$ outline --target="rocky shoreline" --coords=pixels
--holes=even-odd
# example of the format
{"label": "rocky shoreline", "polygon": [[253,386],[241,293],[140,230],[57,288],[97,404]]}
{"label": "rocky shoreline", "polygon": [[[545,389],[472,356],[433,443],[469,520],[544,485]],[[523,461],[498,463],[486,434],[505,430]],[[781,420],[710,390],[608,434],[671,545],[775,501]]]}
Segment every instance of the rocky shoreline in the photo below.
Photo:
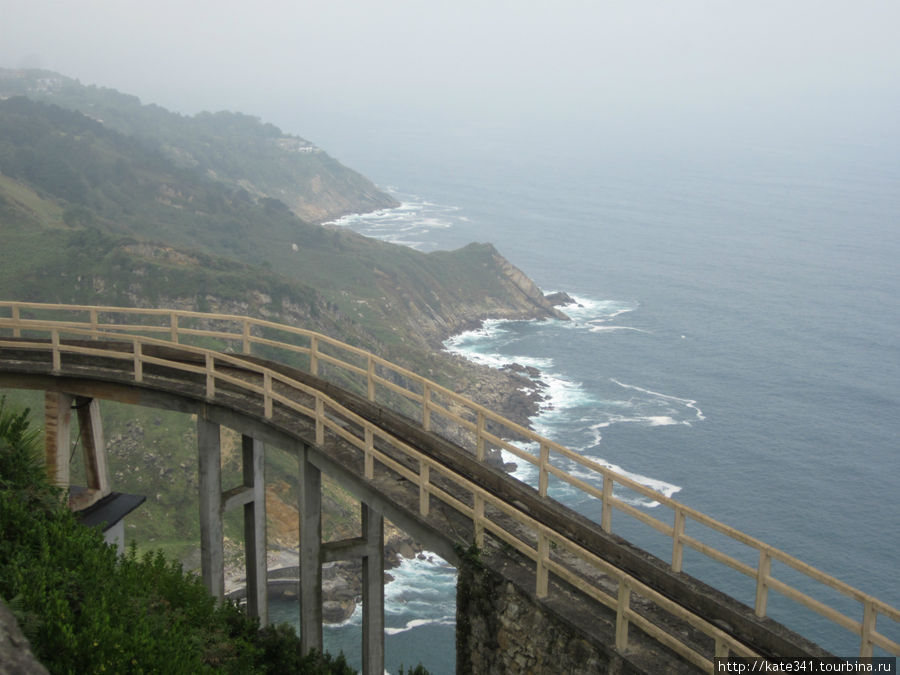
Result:
{"label": "rocky shoreline", "polygon": [[[329,624],[343,623],[351,617],[361,600],[362,590],[362,567],[360,559],[325,563],[322,567],[323,621]],[[269,551],[267,557],[269,598],[280,597],[291,600],[297,600],[299,596],[299,554],[296,547]],[[400,565],[404,559],[427,558],[426,553],[405,534],[396,529],[387,536],[384,547],[385,584],[393,580],[390,570]],[[226,596],[236,601],[245,599],[246,583],[242,561],[227,564],[225,571],[225,588]]]}

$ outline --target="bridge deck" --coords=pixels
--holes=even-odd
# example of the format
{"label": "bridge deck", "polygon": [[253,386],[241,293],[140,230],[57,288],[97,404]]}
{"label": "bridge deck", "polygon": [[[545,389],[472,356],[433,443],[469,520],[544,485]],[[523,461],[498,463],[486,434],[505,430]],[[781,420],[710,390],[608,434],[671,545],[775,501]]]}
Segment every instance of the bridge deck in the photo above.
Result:
{"label": "bridge deck", "polygon": [[[132,362],[102,354],[130,352],[132,344],[101,341],[72,342],[98,351],[93,354],[67,354],[55,371],[51,348],[15,347],[15,341],[5,340],[8,346],[0,347],[0,387],[55,390],[189,412],[203,411],[209,418],[290,451],[305,446],[312,449],[312,462],[422,543],[451,561],[476,538],[472,519],[435,496],[439,490],[470,511],[476,509],[474,493],[441,475],[440,468],[494,495],[529,518],[569,538],[588,551],[633,576],[689,612],[703,617],[754,651],[764,655],[826,655],[820,648],[687,574],[673,572],[669,565],[603,529],[597,524],[476,458],[458,446],[423,429],[421,424],[302,371],[255,357],[230,355],[245,360],[248,367],[218,365],[214,395],[210,397],[207,376],[202,372],[203,356],[176,346],[143,346],[142,382],[136,382]],[[365,454],[335,431],[317,439],[316,422],[277,400],[267,415],[265,396],[248,394],[247,388],[229,382],[229,378],[263,388],[259,364],[323,393],[352,413],[373,424],[399,442],[411,446],[434,463],[429,484],[435,489],[423,500],[421,487],[407,477],[421,469],[408,455],[396,451],[396,444],[373,439],[372,448],[382,455],[366,475]],[[609,608],[619,584],[570,556],[553,553],[612,600],[600,601],[551,574],[549,593],[539,601],[578,630],[613,646],[616,641],[616,612]],[[534,596],[536,585],[535,565],[498,538],[485,536],[481,561]],[[711,659],[715,652],[714,640],[651,602],[632,595],[630,609]],[[632,629],[625,658],[638,668],[654,670],[663,666],[667,672],[692,671],[696,668],[640,631]],[[500,509],[486,505],[484,510],[490,520],[524,540],[534,537]],[[317,402],[309,395],[275,382],[272,392],[314,410]],[[332,424],[360,438],[365,434],[353,417],[330,415]],[[186,372],[184,366],[197,366],[196,372]]]}

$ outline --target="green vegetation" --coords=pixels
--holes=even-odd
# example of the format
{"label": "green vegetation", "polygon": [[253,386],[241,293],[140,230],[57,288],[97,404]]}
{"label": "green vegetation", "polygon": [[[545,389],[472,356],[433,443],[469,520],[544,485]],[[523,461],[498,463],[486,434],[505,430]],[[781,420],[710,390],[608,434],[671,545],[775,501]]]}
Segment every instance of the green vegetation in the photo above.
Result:
{"label": "green vegetation", "polygon": [[214,176],[223,184],[244,190],[255,196],[277,197],[304,219],[319,222],[352,212],[364,212],[398,205],[362,176],[344,166],[302,138],[285,134],[274,125],[261,123],[257,118],[237,113],[221,112],[182,116],[155,105],[142,105],[138,98],[109,89],[83,85],[76,80],[49,71],[0,69],[0,96],[26,96],[79,112],[121,135],[132,138],[150,147],[179,167]]}
{"label": "green vegetation", "polygon": [[[0,298],[136,305],[172,304],[212,310],[237,306],[241,312],[297,322],[417,367],[427,364],[437,340],[486,316],[548,316],[550,307],[540,299],[526,297],[509,276],[499,255],[490,244],[473,244],[457,251],[428,254],[305,222],[280,200],[220,178],[220,171],[176,162],[166,150],[164,137],[124,135],[114,127],[75,111],[20,96],[0,100],[0,224],[5,238],[0,257]],[[266,126],[248,118],[234,124],[210,115],[219,136],[200,135],[194,142],[228,155],[230,164],[255,155],[248,147],[267,139]],[[146,106],[134,107],[126,96],[119,117],[147,115]],[[237,137],[249,146],[239,153],[227,150]],[[146,122],[134,124],[148,133]]]}
{"label": "green vegetation", "polygon": [[125,556],[117,557],[114,548],[105,544],[99,530],[80,526],[47,479],[37,449],[37,435],[30,427],[27,411],[11,412],[0,398],[0,594],[15,612],[38,658],[53,673],[111,672],[352,673],[342,657],[314,654],[300,658],[299,641],[291,627],[284,625],[262,629],[232,603],[217,605],[196,576],[183,573],[180,565],[169,561],[159,552],[138,556],[133,546]]}

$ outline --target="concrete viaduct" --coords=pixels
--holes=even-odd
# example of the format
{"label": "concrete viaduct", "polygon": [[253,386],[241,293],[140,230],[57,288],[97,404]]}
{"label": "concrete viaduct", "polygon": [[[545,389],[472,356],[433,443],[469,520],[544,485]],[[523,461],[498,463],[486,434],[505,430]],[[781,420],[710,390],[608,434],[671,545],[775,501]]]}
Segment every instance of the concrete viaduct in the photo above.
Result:
{"label": "concrete viaduct", "polygon": [[[768,545],[627,478],[397,365],[321,334],[248,317],[186,311],[0,302],[0,387],[45,391],[48,469],[61,485],[69,485],[70,410],[78,410],[88,486],[77,498],[82,507],[112,499],[97,400],[106,399],[197,415],[201,568],[204,583],[215,597],[224,597],[223,513],[235,507],[244,510],[248,612],[267,621],[264,447],[277,447],[297,456],[300,488],[300,636],[304,649],[322,648],[322,563],[359,557],[363,563],[363,672],[384,673],[383,527],[385,518],[458,567],[457,618],[457,672],[712,672],[716,656],[827,657],[827,651],[767,617],[767,598],[773,590],[858,635],[860,656],[900,653],[900,646],[877,629],[877,620],[900,622],[900,611]],[[321,474],[330,475],[361,502],[362,530],[357,538],[322,543]],[[745,575],[755,587],[755,605],[750,608],[683,571],[686,546]],[[613,511],[642,522],[672,539],[671,559],[656,558],[614,534]],[[858,616],[849,616],[772,575],[773,560],[858,603]],[[222,486],[220,427],[235,429],[243,438],[243,480],[239,486]],[[600,523],[590,520],[548,496],[551,486],[565,483],[602,502]],[[488,460],[499,448],[536,467],[539,478],[535,487],[516,480]],[[751,552],[753,563],[722,552],[690,531],[698,523],[738,542]],[[669,509],[668,522],[626,503],[616,493],[626,487]]]}

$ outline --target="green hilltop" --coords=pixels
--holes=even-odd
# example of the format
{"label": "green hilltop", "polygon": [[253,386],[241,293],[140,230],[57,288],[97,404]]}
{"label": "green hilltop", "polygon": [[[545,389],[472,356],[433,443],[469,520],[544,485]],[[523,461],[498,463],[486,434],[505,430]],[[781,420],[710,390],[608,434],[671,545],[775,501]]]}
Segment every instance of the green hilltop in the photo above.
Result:
{"label": "green hilltop", "polygon": [[78,81],[50,71],[0,69],[0,97],[23,96],[80,112],[111,130],[144,143],[179,167],[196,169],[222,183],[247,190],[251,195],[274,197],[286,203],[299,217],[312,222],[323,222],[351,212],[365,212],[398,205],[394,199],[382,192],[366,178],[344,166],[307,140],[283,132],[272,124],[263,124],[255,117],[233,112],[202,113],[192,116],[179,115],[156,105],[143,105],[138,98],[112,89],[83,85]]}

